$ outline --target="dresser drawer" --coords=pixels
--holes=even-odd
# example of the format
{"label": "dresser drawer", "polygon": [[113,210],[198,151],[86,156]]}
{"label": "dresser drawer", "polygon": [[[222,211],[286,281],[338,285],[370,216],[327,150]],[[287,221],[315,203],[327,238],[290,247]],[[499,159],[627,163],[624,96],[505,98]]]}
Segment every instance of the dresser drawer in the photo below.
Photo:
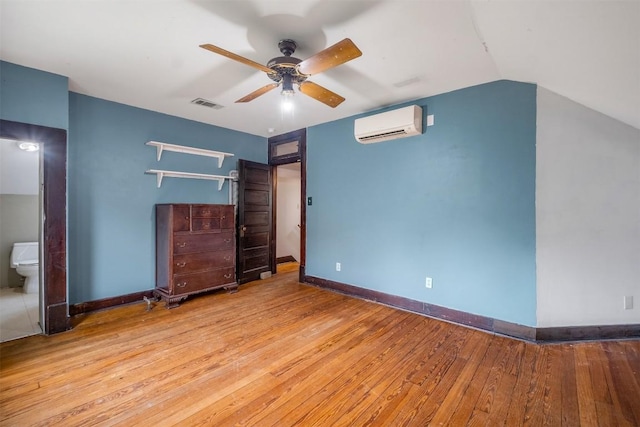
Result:
{"label": "dresser drawer", "polygon": [[174,205],[173,208],[172,213],[173,231],[189,231],[190,223],[190,209],[189,205]]}
{"label": "dresser drawer", "polygon": [[217,205],[201,205],[194,204],[192,207],[192,216],[195,218],[207,218],[220,217],[220,207]]}
{"label": "dresser drawer", "polygon": [[233,229],[235,226],[235,213],[233,205],[221,205],[220,208],[220,228],[225,229]]}
{"label": "dresser drawer", "polygon": [[173,273],[178,274],[191,273],[225,267],[233,267],[235,264],[235,250],[231,249],[229,250],[210,252],[204,252],[189,254],[178,255],[174,256],[173,265]]}
{"label": "dresser drawer", "polygon": [[199,231],[219,231],[221,227],[220,226],[220,218],[193,218],[192,223],[192,231],[196,232]]}
{"label": "dresser drawer", "polygon": [[220,269],[192,274],[178,275],[174,276],[172,283],[173,293],[176,294],[181,294],[201,291],[210,288],[218,287],[235,282],[235,271],[234,267],[230,267]]}
{"label": "dresser drawer", "polygon": [[233,249],[235,246],[235,237],[233,232],[225,232],[221,233],[191,234],[174,233],[174,255],[200,252],[204,252]]}

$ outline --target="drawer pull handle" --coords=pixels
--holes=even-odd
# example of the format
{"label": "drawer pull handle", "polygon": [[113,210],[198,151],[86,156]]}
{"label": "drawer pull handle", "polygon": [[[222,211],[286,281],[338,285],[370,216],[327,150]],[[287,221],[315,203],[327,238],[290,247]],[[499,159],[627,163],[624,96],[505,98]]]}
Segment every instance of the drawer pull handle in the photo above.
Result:
{"label": "drawer pull handle", "polygon": [[229,243],[233,240],[229,239],[225,239],[224,241],[225,243]]}
{"label": "drawer pull handle", "polygon": [[182,248],[186,247],[187,243],[185,242],[181,242],[176,245],[181,248]]}
{"label": "drawer pull handle", "polygon": [[226,219],[226,217],[224,214],[221,218],[222,220]]}
{"label": "drawer pull handle", "polygon": [[184,267],[186,266],[186,262],[178,262],[176,265],[179,267]]}
{"label": "drawer pull handle", "polygon": [[229,274],[225,274],[224,277],[226,279],[228,279],[232,277],[232,275],[230,272]]}
{"label": "drawer pull handle", "polygon": [[211,225],[209,224],[211,223],[203,223],[203,229],[209,229]]}
{"label": "drawer pull handle", "polygon": [[231,256],[229,255],[225,256],[224,259],[225,261],[229,261],[231,260]]}
{"label": "drawer pull handle", "polygon": [[210,210],[204,210],[203,209],[202,214],[207,215],[211,214],[210,213]]}
{"label": "drawer pull handle", "polygon": [[186,287],[187,283],[186,281],[178,283],[177,282],[177,286],[182,288]]}

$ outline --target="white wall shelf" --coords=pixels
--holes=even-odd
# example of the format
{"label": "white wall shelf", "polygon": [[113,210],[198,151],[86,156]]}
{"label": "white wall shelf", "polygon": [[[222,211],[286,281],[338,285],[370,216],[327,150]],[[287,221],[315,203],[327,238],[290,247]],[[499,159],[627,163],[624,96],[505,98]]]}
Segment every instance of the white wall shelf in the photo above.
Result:
{"label": "white wall shelf", "polygon": [[234,154],[222,152],[198,148],[165,143],[154,141],[148,141],[145,145],[154,146],[157,148],[157,160],[160,161],[163,151],[171,151],[195,155],[210,157],[214,157],[218,159],[218,169],[222,166],[225,157],[232,157]]}
{"label": "white wall shelf", "polygon": [[150,174],[157,174],[157,187],[160,188],[162,183],[163,178],[167,177],[180,178],[200,179],[205,180],[218,180],[218,190],[220,191],[224,183],[225,179],[233,180],[233,177],[229,176],[214,175],[197,173],[182,172],[176,171],[160,170],[151,169],[144,172]]}

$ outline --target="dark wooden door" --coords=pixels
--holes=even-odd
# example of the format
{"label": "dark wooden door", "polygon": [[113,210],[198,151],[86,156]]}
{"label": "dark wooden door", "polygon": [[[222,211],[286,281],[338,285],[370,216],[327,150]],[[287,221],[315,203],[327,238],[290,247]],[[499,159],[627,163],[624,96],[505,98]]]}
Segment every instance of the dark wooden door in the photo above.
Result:
{"label": "dark wooden door", "polygon": [[258,279],[263,272],[271,271],[272,245],[272,211],[273,207],[271,166],[244,160],[239,160],[238,211],[238,229],[237,280],[239,284]]}

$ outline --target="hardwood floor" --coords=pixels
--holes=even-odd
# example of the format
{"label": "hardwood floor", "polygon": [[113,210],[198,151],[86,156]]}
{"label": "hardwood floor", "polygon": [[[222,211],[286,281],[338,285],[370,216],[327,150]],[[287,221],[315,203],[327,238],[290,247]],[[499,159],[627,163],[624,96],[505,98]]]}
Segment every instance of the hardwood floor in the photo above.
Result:
{"label": "hardwood floor", "polygon": [[0,344],[0,426],[90,425],[325,426],[528,425],[580,425],[591,426],[640,425],[640,341],[616,341],[550,345],[537,345],[505,338],[299,284],[295,270],[242,286],[237,294],[220,292],[189,299],[176,309],[166,310],[161,302],[148,312],[144,303],[75,317],[74,330],[50,337],[36,336]]}

